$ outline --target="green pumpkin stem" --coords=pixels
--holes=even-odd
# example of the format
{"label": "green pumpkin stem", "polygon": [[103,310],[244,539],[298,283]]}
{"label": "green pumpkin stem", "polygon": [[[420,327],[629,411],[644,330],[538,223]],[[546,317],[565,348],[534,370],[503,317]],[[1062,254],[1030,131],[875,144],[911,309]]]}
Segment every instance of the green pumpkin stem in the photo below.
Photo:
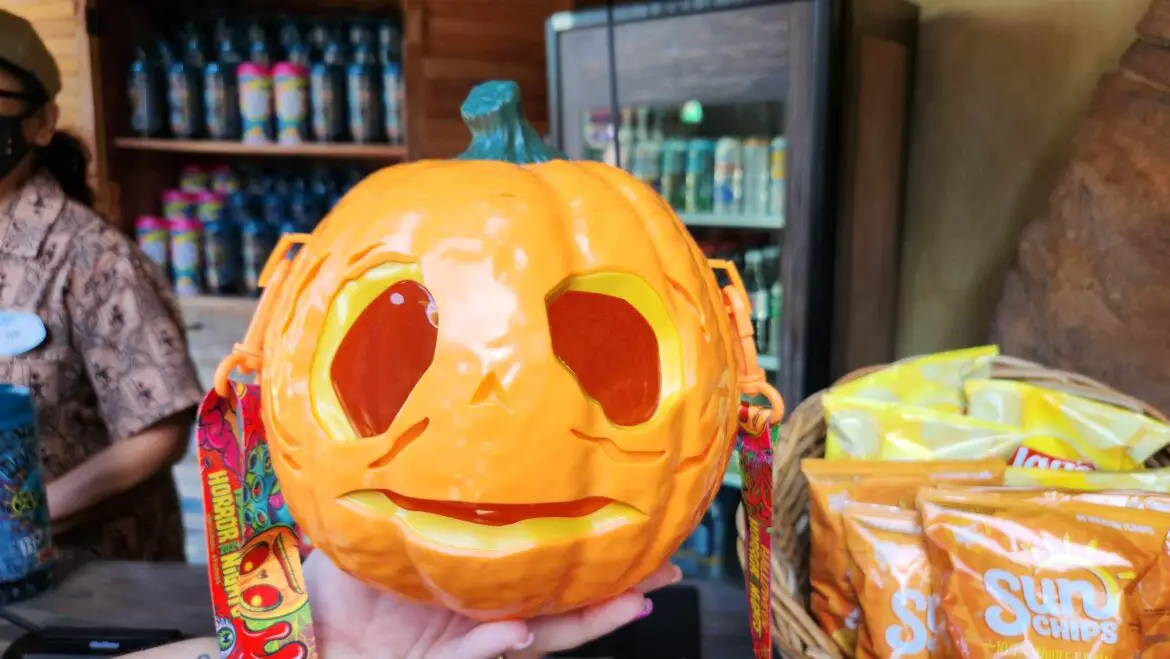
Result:
{"label": "green pumpkin stem", "polygon": [[565,155],[545,144],[542,138],[524,118],[521,107],[521,92],[518,85],[511,81],[488,81],[475,87],[461,106],[461,115],[472,135],[471,145],[456,159],[481,160],[497,160],[521,165],[545,162],[557,159],[567,159]]}

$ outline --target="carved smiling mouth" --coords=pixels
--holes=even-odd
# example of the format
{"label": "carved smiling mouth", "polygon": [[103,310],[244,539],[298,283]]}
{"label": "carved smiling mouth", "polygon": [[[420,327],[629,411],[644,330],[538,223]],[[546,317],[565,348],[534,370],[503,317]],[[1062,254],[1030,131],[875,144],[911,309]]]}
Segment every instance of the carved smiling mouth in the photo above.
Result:
{"label": "carved smiling mouth", "polygon": [[630,506],[604,497],[592,497],[566,502],[518,504],[473,503],[419,499],[384,490],[360,490],[344,495],[340,501],[367,514],[372,512],[397,522],[408,532],[441,545],[453,548],[501,551],[514,551],[539,544],[603,534],[639,521],[646,516]]}

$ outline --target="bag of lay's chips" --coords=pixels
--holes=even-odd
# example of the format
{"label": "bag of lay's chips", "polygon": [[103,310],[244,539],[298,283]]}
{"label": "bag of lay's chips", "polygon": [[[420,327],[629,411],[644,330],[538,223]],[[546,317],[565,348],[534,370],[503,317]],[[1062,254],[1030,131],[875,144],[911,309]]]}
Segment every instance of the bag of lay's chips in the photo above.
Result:
{"label": "bag of lay's chips", "polygon": [[814,618],[847,656],[851,656],[856,643],[856,631],[861,613],[848,581],[848,552],[845,545],[842,512],[853,501],[875,504],[913,506],[917,490],[924,486],[942,482],[975,485],[1001,484],[1005,463],[1000,460],[919,462],[853,461],[837,462],[807,458],[800,464],[809,484],[811,545],[810,580],[812,588],[810,607]]}
{"label": "bag of lay's chips", "polygon": [[887,460],[958,460],[997,457],[1007,459],[1017,450],[1026,435],[1018,428],[949,413],[894,403],[845,397],[827,392],[822,398],[827,424],[825,458],[832,460],[878,459]]}
{"label": "bag of lay's chips", "polygon": [[1143,491],[1165,494],[1170,494],[1170,469],[1160,469],[1143,471],[1117,472],[1094,471],[1090,472],[1057,470],[1037,468],[1018,468],[1010,467],[1005,471],[1004,484],[1008,486],[1023,487],[1043,487],[1085,491],[1108,490],[1120,490]]}
{"label": "bag of lay's chips", "polygon": [[965,409],[962,385],[965,380],[972,377],[989,378],[992,361],[999,353],[998,346],[991,345],[908,358],[865,376],[833,387],[831,393],[846,397],[895,403],[931,409],[946,413],[961,414]]}
{"label": "bag of lay's chips", "polygon": [[947,635],[951,657],[965,659],[1070,657],[1097,659],[1170,656],[1170,635],[1162,634],[1170,624],[1165,620],[1170,604],[1170,589],[1162,585],[1169,549],[1166,536],[1170,529],[1170,514],[1072,501],[1039,503],[1011,499],[998,494],[924,488],[918,498],[935,593],[941,603],[940,634]]}
{"label": "bag of lay's chips", "polygon": [[1034,436],[1024,440],[1010,461],[1012,466],[1079,470],[1128,471],[1141,469],[1145,461],[1170,443],[1170,426],[1138,413],[1066,393],[1016,381],[973,379],[964,383],[970,416],[987,421],[1021,427]]}
{"label": "bag of lay's chips", "polygon": [[860,605],[861,621],[855,655],[856,659],[930,659],[937,651],[937,600],[931,588],[930,571],[919,516],[916,512],[887,506],[853,503],[846,508],[843,518],[846,542],[850,558],[850,582]]}

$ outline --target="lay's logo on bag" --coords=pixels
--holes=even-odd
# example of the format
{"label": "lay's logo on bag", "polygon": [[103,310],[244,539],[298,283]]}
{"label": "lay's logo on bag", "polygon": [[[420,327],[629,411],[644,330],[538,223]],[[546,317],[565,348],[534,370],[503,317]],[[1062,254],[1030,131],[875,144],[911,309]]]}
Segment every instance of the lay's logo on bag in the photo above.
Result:
{"label": "lay's logo on bag", "polygon": [[1022,445],[1017,449],[1012,458],[1009,466],[1014,467],[1053,469],[1072,471],[1096,471],[1094,463],[1085,460],[1070,459],[1057,457]]}
{"label": "lay's logo on bag", "polygon": [[1003,569],[989,569],[983,575],[983,585],[988,598],[997,604],[986,608],[983,618],[989,629],[1005,639],[1038,637],[1068,642],[1117,645],[1121,612],[1122,589],[1110,576],[1095,570],[1096,579],[1049,578],[1018,575]]}

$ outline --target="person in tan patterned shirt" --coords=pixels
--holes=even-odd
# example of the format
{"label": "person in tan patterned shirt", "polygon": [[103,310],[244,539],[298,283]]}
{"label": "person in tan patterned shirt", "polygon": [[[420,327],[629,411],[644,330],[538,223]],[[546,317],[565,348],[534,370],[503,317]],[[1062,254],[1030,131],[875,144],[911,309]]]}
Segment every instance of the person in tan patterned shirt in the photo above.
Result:
{"label": "person in tan patterned shirt", "polygon": [[36,313],[47,328],[47,339],[22,355],[0,356],[0,381],[29,387],[35,400],[42,462],[55,543],[63,559],[72,562],[93,558],[140,560],[183,560],[183,533],[177,495],[170,468],[186,451],[194,409],[203,394],[188,353],[178,311],[164,274],[126,237],[105,223],[93,209],[94,195],[87,182],[85,150],[75,138],[56,130],[58,111],[54,99],[61,89],[60,74],[45,46],[27,22],[0,9],[0,310]]}

